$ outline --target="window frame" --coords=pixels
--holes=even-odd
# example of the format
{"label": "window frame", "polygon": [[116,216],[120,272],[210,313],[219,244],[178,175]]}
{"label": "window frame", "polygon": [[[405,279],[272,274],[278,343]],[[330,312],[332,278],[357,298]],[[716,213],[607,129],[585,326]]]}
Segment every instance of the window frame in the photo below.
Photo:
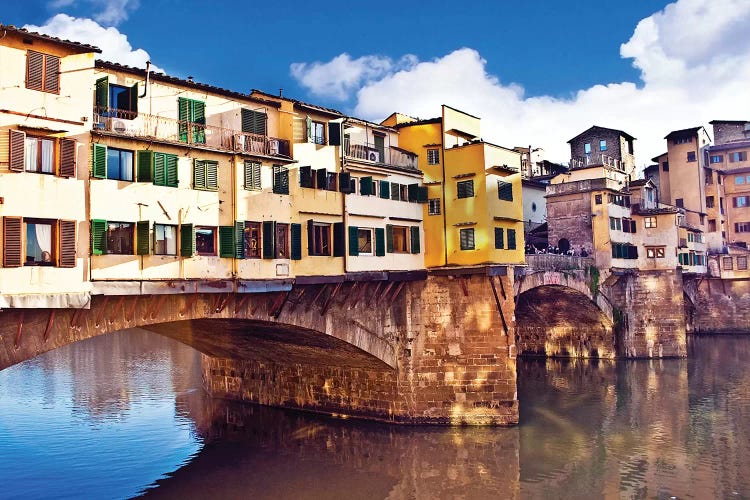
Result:
{"label": "window frame", "polygon": [[[170,224],[154,223],[153,228],[153,255],[170,256],[177,256],[179,252],[178,231],[178,226],[174,224]],[[174,252],[169,254],[167,243],[166,245],[167,237],[160,241],[159,237],[159,231],[160,229],[164,230],[166,228],[170,228],[173,230]],[[159,250],[159,242],[164,241],[164,249],[161,253]]]}
{"label": "window frame", "polygon": [[[57,248],[59,244],[58,238],[59,238],[57,227],[59,222],[55,219],[35,218],[28,218],[24,217],[22,220],[22,246],[23,266],[32,266],[55,267],[58,257],[58,252]],[[28,239],[29,225],[44,225],[50,227],[50,250],[39,252],[42,258],[45,252],[49,253],[49,260],[29,261],[28,251],[29,237]]]}
{"label": "window frame", "polygon": [[658,221],[656,216],[646,216],[648,217],[644,217],[644,227],[645,229],[656,228],[658,227]]}
{"label": "window frame", "polygon": [[607,150],[607,141],[605,140],[600,140],[599,143],[599,148],[600,152],[608,151]]}
{"label": "window frame", "polygon": [[[134,150],[131,150],[107,146],[106,155],[106,163],[105,178],[109,180],[115,180],[127,182],[134,182],[135,180],[136,155]],[[122,153],[130,153],[131,157],[130,175],[130,179],[122,179]],[[118,152],[118,160],[119,166],[118,170],[120,177],[110,177],[110,152]]]}
{"label": "window frame", "polygon": [[[106,235],[107,241],[107,255],[136,255],[136,244],[135,240],[136,230],[136,223],[124,221],[107,221]],[[130,239],[130,246],[129,251],[123,251],[121,247],[119,251],[114,250],[116,240],[117,241],[126,241]],[[130,233],[128,238],[123,238],[121,237],[117,240],[113,239],[117,236],[112,234],[117,229],[123,230],[124,229]],[[118,225],[121,227],[113,229],[112,225]]]}
{"label": "window frame", "polygon": [[[392,225],[391,228],[392,241],[393,245],[392,247],[393,253],[402,254],[406,254],[410,253],[411,246],[410,245],[410,227],[406,226],[396,225]],[[397,246],[397,241],[400,241],[400,237],[401,233],[403,236],[403,245],[400,247]]]}
{"label": "window frame", "polygon": [[461,251],[476,250],[475,237],[475,228],[463,228],[459,229],[459,246]]}
{"label": "window frame", "polygon": [[[58,142],[56,138],[45,136],[30,135],[26,134],[24,138],[24,172],[48,175],[56,175],[56,166],[58,162]],[[43,144],[48,141],[51,144],[52,154],[50,162],[51,171],[48,172],[43,170]],[[29,163],[31,159],[28,153],[29,141],[36,141],[36,162],[37,164],[35,169],[29,169]]]}
{"label": "window frame", "polygon": [[456,188],[456,193],[457,199],[473,198],[475,196],[474,185],[474,180],[472,179],[457,181]]}
{"label": "window frame", "polygon": [[427,165],[440,165],[440,148],[427,148]]}
{"label": "window frame", "polygon": [[[194,230],[195,244],[195,255],[204,256],[218,256],[218,246],[217,244],[218,230],[216,226],[195,226]],[[198,236],[200,232],[205,232],[210,231],[212,235],[212,251],[201,251],[199,245],[199,238]]]}
{"label": "window frame", "polygon": [[312,256],[332,256],[332,224],[329,223],[313,221],[312,226],[312,232],[313,240],[312,245],[308,245],[308,247],[312,247]]}
{"label": "window frame", "polygon": [[279,259],[290,259],[290,250],[289,246],[290,240],[290,224],[277,222],[274,226],[274,258]]}
{"label": "window frame", "polygon": [[[255,221],[245,221],[244,225],[243,236],[245,259],[262,259],[262,226],[261,222]],[[253,237],[256,244],[254,250],[252,246]]]}
{"label": "window frame", "polygon": [[441,198],[432,198],[428,200],[428,215],[441,215]]}
{"label": "window frame", "polygon": [[[374,232],[374,228],[362,227],[357,227],[357,238],[358,256],[375,256],[375,247],[374,245],[375,241]],[[368,251],[362,249],[362,238],[363,234],[369,235],[366,239],[367,241],[369,238],[369,244],[370,250]]]}
{"label": "window frame", "polygon": [[646,257],[654,259],[661,258],[665,258],[666,252],[666,246],[646,246]]}

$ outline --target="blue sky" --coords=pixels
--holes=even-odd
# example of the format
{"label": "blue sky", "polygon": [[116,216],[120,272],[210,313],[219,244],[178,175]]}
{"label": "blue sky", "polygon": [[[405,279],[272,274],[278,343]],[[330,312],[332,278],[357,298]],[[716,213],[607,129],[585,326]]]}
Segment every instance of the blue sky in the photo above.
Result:
{"label": "blue sky", "polygon": [[701,125],[712,119],[749,119],[745,71],[732,70],[729,64],[750,56],[750,0],[697,0],[617,2],[592,1],[481,1],[462,6],[460,2],[342,2],[240,2],[179,0],[27,0],[7,2],[0,15],[3,24],[32,25],[48,33],[101,46],[107,59],[138,65],[148,57],[167,73],[240,91],[258,88],[275,94],[283,86],[285,95],[336,108],[366,119],[379,120],[396,110],[421,117],[438,116],[440,104],[449,104],[482,117],[484,139],[504,145],[542,145],[552,160],[565,160],[566,140],[593,124],[622,129],[637,137],[636,152],[642,165],[665,148],[663,138],[670,130]]}

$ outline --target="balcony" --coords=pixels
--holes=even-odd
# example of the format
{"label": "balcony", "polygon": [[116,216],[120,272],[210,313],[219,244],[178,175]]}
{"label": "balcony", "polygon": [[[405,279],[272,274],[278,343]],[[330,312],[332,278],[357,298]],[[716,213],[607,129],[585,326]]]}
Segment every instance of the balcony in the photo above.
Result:
{"label": "balcony", "polygon": [[588,166],[600,166],[600,165],[612,167],[621,171],[625,171],[625,163],[620,159],[601,153],[591,153],[591,154],[581,157],[574,158],[569,161],[569,169],[582,168]]}
{"label": "balcony", "polygon": [[383,164],[402,168],[417,169],[418,167],[417,155],[402,149],[394,147],[384,147],[380,149],[364,144],[356,144],[345,141],[344,149],[344,153],[347,158],[374,163]]}
{"label": "balcony", "polygon": [[289,141],[262,135],[248,133],[226,128],[178,120],[161,116],[106,108],[94,108],[94,116],[93,131],[134,138],[146,139],[178,144],[189,144],[228,152],[272,156],[290,157]]}

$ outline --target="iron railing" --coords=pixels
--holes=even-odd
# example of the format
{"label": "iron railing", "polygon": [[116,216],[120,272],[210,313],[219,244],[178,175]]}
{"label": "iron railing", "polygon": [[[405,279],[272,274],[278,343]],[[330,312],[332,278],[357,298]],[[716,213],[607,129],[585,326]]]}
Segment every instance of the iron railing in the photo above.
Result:
{"label": "iron railing", "polygon": [[527,254],[525,257],[528,268],[532,270],[558,271],[563,270],[581,270],[594,265],[594,259],[590,257],[573,256],[554,254]]}
{"label": "iron railing", "polygon": [[357,144],[345,142],[344,149],[344,153],[346,157],[354,159],[400,167],[417,169],[418,162],[417,155],[396,148],[388,147],[380,149],[364,144]]}

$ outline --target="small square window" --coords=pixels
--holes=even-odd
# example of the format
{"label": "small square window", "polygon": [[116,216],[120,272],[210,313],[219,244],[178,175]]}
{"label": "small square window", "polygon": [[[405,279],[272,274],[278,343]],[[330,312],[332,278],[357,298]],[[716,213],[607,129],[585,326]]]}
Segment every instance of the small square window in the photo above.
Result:
{"label": "small square window", "polygon": [[438,198],[428,199],[428,215],[441,215],[441,200]]}
{"label": "small square window", "polygon": [[584,153],[588,155],[589,154],[591,153],[591,144],[589,143],[585,143],[584,146]]}
{"label": "small square window", "polygon": [[647,228],[656,228],[657,226],[657,218],[655,217],[644,217],[644,227]]}
{"label": "small square window", "polygon": [[688,151],[687,154],[687,161],[690,162],[695,162],[696,160],[696,152],[694,151]]}
{"label": "small square window", "polygon": [[595,204],[599,205],[602,204],[602,195],[600,194],[596,194],[595,197]]}
{"label": "small square window", "polygon": [[733,270],[733,258],[730,256],[726,257],[722,257],[722,268],[725,270]]}
{"label": "small square window", "polygon": [[474,229],[472,228],[460,229],[460,250],[474,250],[475,248]]}
{"label": "small square window", "polygon": [[467,180],[465,181],[459,181],[457,184],[457,196],[460,200],[460,198],[468,198],[474,196],[474,180]]}
{"label": "small square window", "polygon": [[607,150],[607,144],[606,140],[600,140],[600,151],[602,151],[602,152]]}
{"label": "small square window", "polygon": [[428,149],[427,152],[427,161],[428,165],[436,165],[440,163],[440,158],[439,149]]}

